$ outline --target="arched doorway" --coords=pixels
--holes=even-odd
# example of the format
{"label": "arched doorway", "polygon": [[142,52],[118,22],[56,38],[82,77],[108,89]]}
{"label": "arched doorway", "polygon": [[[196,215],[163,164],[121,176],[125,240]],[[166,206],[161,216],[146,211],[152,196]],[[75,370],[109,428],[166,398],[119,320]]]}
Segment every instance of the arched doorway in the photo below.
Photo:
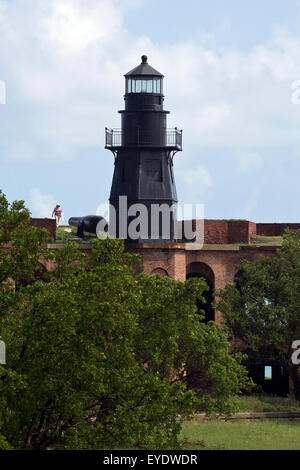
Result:
{"label": "arched doorway", "polygon": [[202,294],[206,301],[205,303],[200,300],[197,300],[197,306],[198,312],[204,314],[204,322],[207,323],[215,320],[215,314],[213,306],[214,297],[215,279],[214,273],[210,266],[204,263],[200,262],[194,262],[187,265],[186,270],[186,279],[193,277],[200,278],[204,278],[210,289]]}
{"label": "arched doorway", "polygon": [[160,275],[164,277],[169,277],[168,273],[165,269],[161,268],[156,268],[152,270],[151,275]]}

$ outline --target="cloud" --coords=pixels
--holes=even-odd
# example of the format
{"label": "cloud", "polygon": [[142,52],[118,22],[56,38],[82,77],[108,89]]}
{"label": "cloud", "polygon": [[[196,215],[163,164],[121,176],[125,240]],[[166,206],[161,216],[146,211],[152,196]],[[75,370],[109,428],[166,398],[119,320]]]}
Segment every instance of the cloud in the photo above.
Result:
{"label": "cloud", "polygon": [[[8,147],[5,157],[15,159],[18,154],[15,149],[26,141],[36,148],[42,147],[48,151],[32,152],[31,159],[77,159],[78,150],[92,146],[103,148],[104,126],[120,127],[120,120],[115,110],[121,107],[124,84],[123,74],[137,65],[141,53],[147,53],[150,64],[165,74],[166,109],[170,108],[169,126],[184,127],[184,141],[194,148],[199,146],[244,148],[299,145],[300,108],[291,104],[291,83],[300,78],[300,37],[290,35],[287,30],[276,28],[268,44],[258,45],[248,52],[210,46],[203,40],[178,42],[173,44],[159,44],[144,36],[137,36],[125,30],[123,23],[124,11],[139,4],[139,0],[129,0],[120,7],[121,1],[105,0],[54,0],[50,2],[39,0],[16,0],[9,2],[0,1],[0,49],[2,68],[9,78],[7,100],[13,105],[7,124]],[[259,156],[252,162],[257,168]]]}
{"label": "cloud", "polygon": [[88,3],[82,0],[53,0],[51,4],[50,17],[45,19],[41,24],[40,31],[42,36],[46,35],[46,40],[49,39],[58,43],[62,48],[64,52],[77,52],[81,51],[95,41],[102,39],[108,39],[111,35],[116,34],[118,30],[122,25],[122,18],[118,11],[110,0],[102,0],[99,3],[92,1]]}
{"label": "cloud", "polygon": [[242,211],[242,213],[241,217],[247,219],[247,220],[251,220],[251,218],[255,217],[255,210],[257,207],[259,201],[259,197],[260,195],[258,190],[255,190],[248,198]]}
{"label": "cloud", "polygon": [[[147,54],[151,65],[165,75],[165,108],[171,110],[167,126],[183,128],[184,159],[175,158],[175,176],[181,198],[188,202],[198,202],[208,193],[206,203],[212,212],[225,205],[232,188],[226,186],[226,196],[220,180],[226,181],[229,173],[234,174],[236,168],[243,174],[260,171],[263,164],[264,147],[293,148],[295,161],[299,157],[300,139],[300,106],[291,105],[292,82],[300,79],[300,35],[292,35],[285,29],[275,28],[268,44],[258,44],[250,50],[220,47],[215,40],[208,41],[201,32],[192,40],[164,43],[125,29],[123,18],[129,8],[134,8],[142,0],[57,0],[12,0],[8,2],[0,0],[0,29],[1,79],[6,82],[7,104],[1,108],[0,123],[0,160],[28,162],[28,174],[32,168],[31,178],[25,183],[29,188],[35,185],[34,170],[30,163],[43,160],[67,162],[104,152],[104,126],[120,127],[120,116],[116,111],[123,107],[124,80],[123,75],[138,64],[143,53]],[[56,201],[53,195],[43,195],[38,187],[30,191],[32,212],[36,216],[49,217]],[[97,161],[103,201],[109,190],[113,165],[108,159]],[[243,211],[245,218],[252,217],[259,197],[254,195],[247,201],[234,201],[238,212]],[[213,157],[222,154],[226,155],[226,165],[215,165]],[[83,196],[82,208],[90,205]],[[208,165],[199,164],[199,154]],[[204,155],[213,155],[209,163]],[[78,164],[78,178],[83,167]],[[236,192],[242,187],[234,184]]]}
{"label": "cloud", "polygon": [[20,140],[15,142],[14,142],[10,145],[9,152],[6,156],[6,160],[19,161],[28,161],[32,160],[37,157],[36,156],[35,151],[32,144],[31,143],[27,141]]}
{"label": "cloud", "polygon": [[201,195],[205,193],[208,189],[212,187],[212,180],[210,175],[206,168],[202,164],[193,170],[185,170],[183,174],[179,179],[183,181],[184,185],[189,188],[189,192],[193,191],[197,195]]}
{"label": "cloud", "polygon": [[39,188],[31,188],[29,196],[29,207],[32,213],[32,217],[50,218],[54,207],[56,206],[57,202],[54,196],[50,194],[42,194]]}
{"label": "cloud", "polygon": [[262,166],[263,160],[261,156],[258,152],[252,152],[240,151],[236,153],[238,168],[240,172],[245,173],[252,170],[257,170],[261,168]]}

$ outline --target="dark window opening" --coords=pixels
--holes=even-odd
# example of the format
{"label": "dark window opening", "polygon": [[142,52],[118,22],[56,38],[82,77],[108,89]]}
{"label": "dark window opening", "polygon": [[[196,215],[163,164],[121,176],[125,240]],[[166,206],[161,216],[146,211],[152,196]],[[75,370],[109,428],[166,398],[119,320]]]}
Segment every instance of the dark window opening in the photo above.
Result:
{"label": "dark window opening", "polygon": [[[207,279],[205,279],[208,285],[209,289],[210,290],[204,291],[202,295],[205,300],[205,302],[201,302],[203,301],[199,299],[197,299],[197,310],[199,314],[204,315],[203,323],[207,323],[215,320],[215,317],[213,305],[214,297],[213,293],[213,289],[210,283]],[[205,277],[199,273],[191,273],[186,276],[187,278],[188,279],[192,277],[200,278]]]}

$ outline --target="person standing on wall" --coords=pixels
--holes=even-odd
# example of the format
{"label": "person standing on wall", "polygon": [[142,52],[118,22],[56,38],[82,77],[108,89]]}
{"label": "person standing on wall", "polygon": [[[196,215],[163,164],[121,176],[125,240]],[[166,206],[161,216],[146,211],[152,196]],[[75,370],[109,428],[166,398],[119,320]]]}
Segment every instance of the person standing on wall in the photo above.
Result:
{"label": "person standing on wall", "polygon": [[56,221],[56,225],[58,228],[61,218],[63,221],[63,215],[61,207],[58,203],[55,208],[54,208],[52,213],[52,217],[55,216]]}

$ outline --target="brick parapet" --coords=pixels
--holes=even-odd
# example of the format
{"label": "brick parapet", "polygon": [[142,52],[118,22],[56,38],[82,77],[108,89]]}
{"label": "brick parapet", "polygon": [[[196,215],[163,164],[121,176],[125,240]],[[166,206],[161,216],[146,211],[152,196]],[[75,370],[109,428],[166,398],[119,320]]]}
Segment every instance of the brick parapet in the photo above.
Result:
{"label": "brick parapet", "polygon": [[300,223],[257,223],[256,226],[257,235],[268,236],[282,236],[287,228],[291,229],[292,230],[299,230],[300,228]]}
{"label": "brick parapet", "polygon": [[50,237],[49,238],[53,241],[57,240],[56,239],[56,222],[54,219],[44,218],[31,218],[30,221],[29,225],[38,228],[44,228],[48,230],[49,232]]}
{"label": "brick parapet", "polygon": [[[206,219],[203,221],[195,221],[197,220],[188,221],[191,226],[195,236],[192,241],[202,241],[206,244],[224,244],[243,243],[248,244],[251,242],[251,238],[256,235],[256,225],[254,222],[239,220],[212,220]],[[180,221],[181,225],[183,226],[184,222]],[[182,230],[182,231],[184,235],[184,230]]]}

